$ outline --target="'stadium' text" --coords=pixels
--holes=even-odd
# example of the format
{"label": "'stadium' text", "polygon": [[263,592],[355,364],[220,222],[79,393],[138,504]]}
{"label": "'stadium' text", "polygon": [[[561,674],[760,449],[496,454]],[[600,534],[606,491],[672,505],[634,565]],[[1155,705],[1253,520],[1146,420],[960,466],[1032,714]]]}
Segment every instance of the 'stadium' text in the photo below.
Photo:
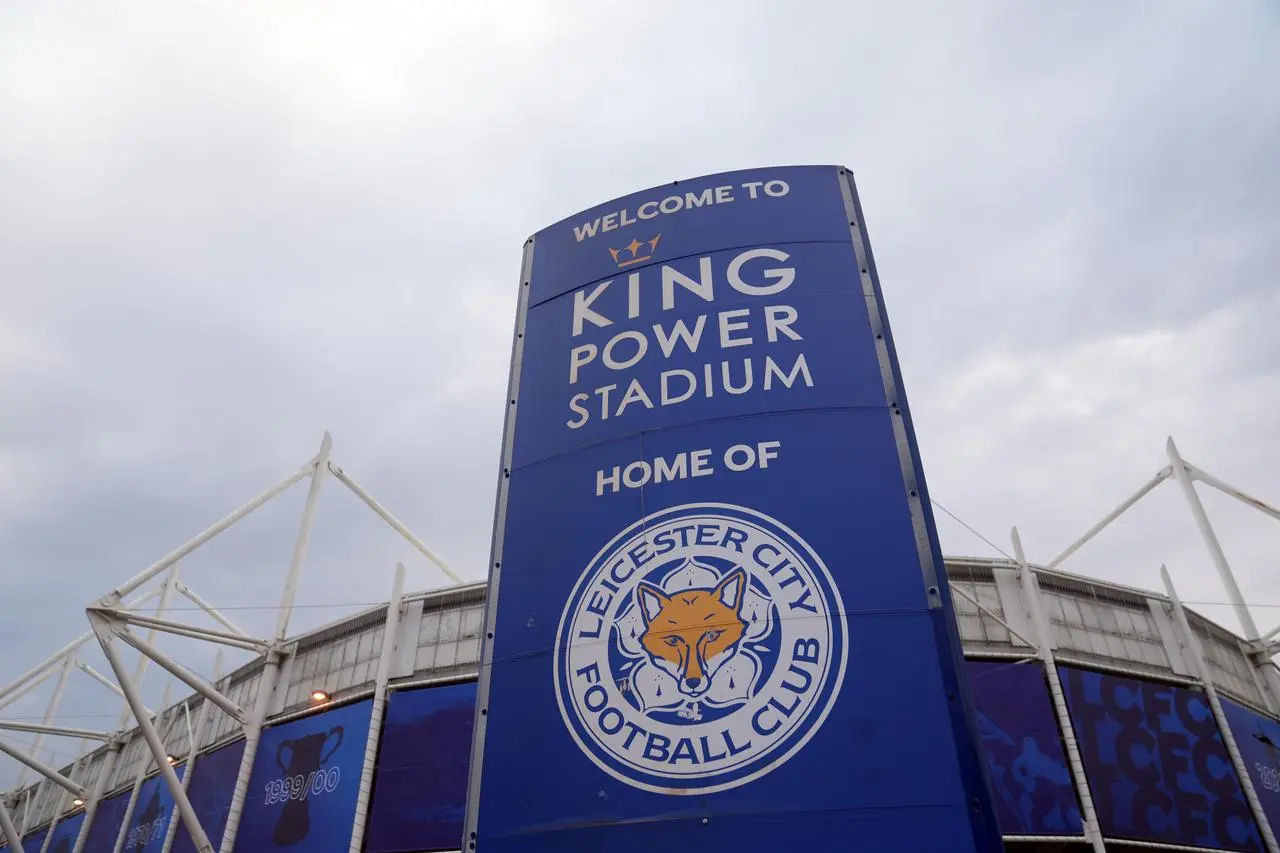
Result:
{"label": "'stadium' text", "polygon": [[[734,294],[767,300],[756,306],[735,308],[626,328],[601,343],[586,342],[574,345],[569,354],[570,417],[565,425],[577,430],[594,420],[624,417],[627,412],[678,405],[693,399],[815,385],[803,351],[776,358],[760,346],[802,341],[796,308],[775,298],[794,285],[796,268],[784,265],[791,256],[776,248],[750,248],[731,257],[722,271],[714,268],[712,256],[698,257],[696,276],[666,264],[628,274],[624,282],[609,279],[573,293],[572,338],[577,340],[589,327],[602,328],[640,319],[644,313],[687,310],[690,299],[714,304],[718,288],[728,287]],[[627,375],[648,360],[675,361],[684,365],[647,373],[647,381]],[[722,357],[738,347],[751,347],[751,354],[734,358]],[[625,288],[625,307],[609,293],[614,288]]]}

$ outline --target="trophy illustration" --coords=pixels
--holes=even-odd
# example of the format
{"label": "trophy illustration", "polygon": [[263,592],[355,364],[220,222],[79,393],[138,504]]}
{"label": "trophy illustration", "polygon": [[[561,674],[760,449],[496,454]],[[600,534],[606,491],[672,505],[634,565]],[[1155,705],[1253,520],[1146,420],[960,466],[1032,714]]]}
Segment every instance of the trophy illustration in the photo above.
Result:
{"label": "trophy illustration", "polygon": [[[316,774],[332,757],[342,743],[344,728],[336,725],[328,732],[319,732],[283,742],[277,749],[276,761],[286,777],[301,779],[309,789]],[[291,846],[307,838],[311,827],[308,797],[309,790],[304,790],[290,797],[283,808],[272,835],[273,841],[279,846]],[[336,735],[332,748],[325,751],[324,746]],[[286,750],[290,751],[287,759],[283,758]]]}

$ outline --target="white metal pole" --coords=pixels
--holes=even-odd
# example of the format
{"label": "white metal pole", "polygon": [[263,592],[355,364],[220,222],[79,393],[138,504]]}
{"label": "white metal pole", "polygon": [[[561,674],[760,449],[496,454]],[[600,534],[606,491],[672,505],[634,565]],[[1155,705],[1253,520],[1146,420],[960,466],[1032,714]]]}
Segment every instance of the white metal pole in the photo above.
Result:
{"label": "white metal pole", "polygon": [[[42,720],[42,725],[46,727],[51,725],[59,707],[69,674],[74,665],[75,660],[74,655],[68,653],[65,657],[53,692],[51,696]],[[37,736],[32,745],[31,754],[38,757],[43,745],[45,735],[42,731]],[[21,769],[15,785],[15,790],[21,789],[25,784],[28,768],[24,765]]]}
{"label": "white metal pole", "polygon": [[330,465],[330,470],[336,478],[346,486],[389,525],[425,556],[456,584],[463,584],[462,579],[433,551],[368,493],[345,473],[340,467]]}
{"label": "white metal pole", "polygon": [[[60,705],[66,683],[75,660],[74,654],[69,652],[64,658],[55,687],[44,715],[42,725],[48,727],[52,722]],[[24,801],[21,822],[23,831],[29,829],[33,802],[47,790],[47,781],[42,779],[36,797],[29,797]],[[44,741],[45,733],[39,732],[30,750],[32,756],[39,757]],[[22,765],[14,790],[21,790],[25,783],[28,769],[26,765]]]}
{"label": "white metal pole", "polygon": [[115,765],[122,746],[122,740],[114,740],[104,758],[102,768],[91,794],[87,799],[85,806],[85,816],[72,853],[83,853],[97,809],[107,785],[109,778],[114,772]]}
{"label": "white metal pole", "polygon": [[111,740],[113,736],[111,733],[85,729],[13,722],[0,722],[0,731],[12,731],[25,733],[48,734],[67,737],[76,737],[107,742]]}
{"label": "white metal pole", "polygon": [[1184,608],[1177,594],[1166,566],[1161,566],[1161,576],[1178,625],[1185,638],[1185,647],[1196,675],[1208,700],[1230,758],[1269,853],[1280,853],[1280,848],[1255,790],[1246,764],[1241,755],[1210,674],[1204,663],[1204,651],[1198,637],[1192,629]]}
{"label": "white metal pole", "polygon": [[[180,567],[174,563],[161,589],[160,598],[156,611],[156,616],[163,616],[172,598],[175,583]],[[140,691],[148,666],[149,660],[147,656],[140,654],[133,676],[133,680],[136,690]],[[123,731],[129,719],[131,705],[126,694],[116,726],[117,730]],[[156,632],[153,628],[148,634],[148,642],[155,642]],[[123,670],[116,669],[117,680],[128,677]],[[99,632],[98,636],[100,644],[103,638]],[[145,714],[149,714],[142,705]],[[123,690],[124,684],[119,685]]]}
{"label": "white metal pole", "polygon": [[172,765],[167,760],[168,756],[155,728],[147,715],[135,683],[129,678],[119,653],[115,648],[115,635],[100,615],[90,611],[90,619],[98,635],[100,644],[120,683],[134,716],[152,754],[159,767],[161,775],[173,796],[176,807],[188,829],[196,849],[200,853],[217,853],[209,841]]}
{"label": "white metal pole", "polygon": [[1186,463],[1189,471],[1193,477],[1218,490],[1260,511],[1274,519],[1280,520],[1280,509],[1271,506],[1265,502],[1230,485],[1218,478],[1189,463]]}
{"label": "white metal pole", "polygon": [[[54,832],[60,821],[61,816],[66,809],[66,805],[69,794],[63,791],[52,815],[50,825],[46,834],[45,840],[40,853],[47,853],[53,840]],[[78,756],[72,767],[71,778],[78,778],[84,765],[89,743],[89,740],[81,740]],[[84,798],[80,798],[82,803]]]}
{"label": "white metal pole", "polygon": [[1258,640],[1259,633],[1224,554],[1222,548],[1188,472],[1186,464],[1180,456],[1173,439],[1169,437],[1165,446],[1174,470],[1174,474],[1181,488],[1207,548],[1223,583],[1246,639]]}
{"label": "white metal pole", "polygon": [[86,793],[82,787],[47,764],[36,759],[27,756],[17,749],[0,740],[0,752],[8,755],[15,760],[25,764],[51,781],[80,797],[84,797]]}
{"label": "white metal pole", "polygon": [[1045,566],[1048,569],[1054,569],[1154,489],[1171,475],[1170,467],[1166,466],[1129,498],[1124,501]]}
{"label": "white metal pole", "polygon": [[309,463],[287,478],[256,497],[155,563],[128,581],[109,592],[96,603],[105,609],[115,607],[122,598],[181,559],[307,476],[313,463]]}
{"label": "white metal pole", "polygon": [[12,693],[21,689],[41,676],[51,671],[61,659],[74,654],[86,641],[92,637],[91,633],[68,644],[40,664],[23,674],[0,690],[0,699],[5,699]]}
{"label": "white metal pole", "polygon": [[[211,702],[205,701],[201,705],[195,725],[189,727],[189,744],[186,767],[182,780],[183,790],[189,792],[197,755],[199,751],[200,740],[203,736],[207,722],[210,717]],[[160,853],[169,853],[176,835],[178,822],[170,820],[165,839]],[[217,681],[221,678],[224,653],[220,648],[215,657],[211,682],[216,685]]]}
{"label": "white metal pole", "polygon": [[1022,589],[1031,613],[1036,641],[1035,645],[1041,657],[1072,774],[1080,801],[1085,835],[1095,853],[1105,853],[1106,848],[1087,776],[1062,686],[1050,640],[1051,634],[1039,588],[1038,579],[1027,563],[1019,534],[1016,527],[1010,532]]}
{"label": "white metal pole", "polygon": [[[120,853],[123,847],[136,806],[141,787],[149,769],[146,759],[142,758],[138,767],[128,801],[118,832],[113,853]],[[151,719],[159,721],[160,725],[165,725],[165,720],[170,711],[168,704],[169,693],[166,684],[166,693],[161,705],[164,710]]]}
{"label": "white metal pole", "polygon": [[245,718],[243,709],[220,693],[211,685],[206,683],[194,672],[158,650],[142,641],[125,628],[115,623],[114,620],[104,614],[103,618],[110,630],[124,642],[138,650],[143,657],[152,659],[159,665],[205,698],[212,702],[238,721],[243,722]]}
{"label": "white metal pole", "polygon": [[233,634],[242,637],[249,637],[249,635],[226,617],[189,587],[179,582],[176,587],[180,593],[195,605]]}
{"label": "white metal pole", "polygon": [[333,439],[326,430],[311,473],[311,481],[288,573],[282,594],[274,637],[277,647],[266,654],[255,706],[251,719],[245,726],[245,748],[235,784],[219,851],[223,853],[233,853],[261,733],[279,673],[281,654],[277,648],[286,639],[290,617],[314,522],[320,489],[328,469]]}
{"label": "white metal pole", "polygon": [[113,614],[118,621],[140,627],[152,628],[164,633],[242,649],[260,654],[266,650],[269,644],[265,641],[233,634],[189,625],[171,620],[148,617],[140,614],[126,613],[113,609],[103,611]]}
{"label": "white metal pole", "polygon": [[3,797],[0,797],[0,828],[8,842],[11,853],[25,853],[20,834],[15,826],[8,806]]}
{"label": "white metal pole", "polygon": [[[77,664],[77,667],[105,687],[110,690],[122,699],[124,698],[123,692],[116,683],[90,666],[82,662]],[[149,709],[147,711],[149,716],[154,716],[154,712]]]}
{"label": "white metal pole", "polygon": [[405,569],[402,563],[397,563],[392,592],[384,625],[383,640],[375,677],[374,692],[371,705],[371,717],[360,779],[352,833],[349,846],[349,853],[360,853],[363,847],[377,754],[380,740],[392,661],[395,652],[405,577]]}
{"label": "white metal pole", "polygon": [[18,701],[42,685],[53,675],[53,670],[46,670],[33,680],[26,683],[0,700],[0,711]]}

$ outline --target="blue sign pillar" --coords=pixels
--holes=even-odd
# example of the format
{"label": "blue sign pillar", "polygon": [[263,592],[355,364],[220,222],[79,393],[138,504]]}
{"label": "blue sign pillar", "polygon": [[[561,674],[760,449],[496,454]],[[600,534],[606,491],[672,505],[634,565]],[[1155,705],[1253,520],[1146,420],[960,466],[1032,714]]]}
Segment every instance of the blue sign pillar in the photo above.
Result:
{"label": "blue sign pillar", "polygon": [[525,244],[498,496],[464,849],[488,853],[780,849],[808,844],[905,853],[988,853],[1002,849],[981,759],[948,588],[906,401],[851,173],[838,167],[784,167],[713,175],[647,190],[585,211],[540,231]]}

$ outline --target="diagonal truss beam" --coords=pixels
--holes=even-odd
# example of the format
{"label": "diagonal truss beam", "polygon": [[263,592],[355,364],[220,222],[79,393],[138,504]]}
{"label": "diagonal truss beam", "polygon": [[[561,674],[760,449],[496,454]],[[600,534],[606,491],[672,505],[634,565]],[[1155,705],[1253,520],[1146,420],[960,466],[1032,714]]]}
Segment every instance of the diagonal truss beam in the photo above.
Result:
{"label": "diagonal truss beam", "polygon": [[55,670],[49,670],[35,680],[30,682],[0,701],[0,710],[1,710],[13,704],[42,685],[51,678],[52,678]]}
{"label": "diagonal truss beam", "polygon": [[1174,475],[1173,466],[1165,466],[1153,478],[1149,480],[1136,492],[1113,510],[1061,553],[1045,565],[1045,569],[1054,569],[1099,534],[1103,530],[1163,482]]}
{"label": "diagonal truss beam", "polygon": [[26,766],[80,798],[84,798],[87,794],[84,788],[48,765],[33,757],[25,755],[20,751],[0,739],[0,751]]}
{"label": "diagonal truss beam", "polygon": [[328,467],[330,472],[372,510],[420,552],[456,584],[463,584],[462,579],[433,551],[350,477],[339,467],[329,463]]}
{"label": "diagonal truss beam", "polygon": [[35,724],[6,721],[0,721],[0,730],[39,734],[43,734],[109,742],[115,737],[112,733],[100,731],[61,727],[44,724]]}
{"label": "diagonal truss beam", "polygon": [[121,599],[164,571],[189,554],[300,481],[313,475],[318,461],[314,459],[291,475],[257,496],[124,583],[116,587],[101,598],[97,605],[103,608],[115,608]]}
{"label": "diagonal truss beam", "polygon": [[181,582],[175,582],[175,589],[182,595],[233,634],[240,637],[250,637],[248,633],[242,630],[206,601],[194,591]]}
{"label": "diagonal truss beam", "polygon": [[[223,695],[197,674],[160,651],[114,620],[115,613],[90,608],[87,612],[91,621],[100,626],[98,632],[100,643],[105,643],[107,639],[104,635],[116,637],[134,648],[145,657],[150,659],[241,723],[245,722],[245,712],[240,706]],[[129,700],[129,690],[122,681],[119,686],[124,690],[126,700]],[[113,665],[118,677],[120,671]],[[139,705],[145,713],[145,706]],[[133,708],[133,701],[128,704]]]}
{"label": "diagonal truss beam", "polygon": [[203,829],[191,803],[184,790],[155,727],[147,713],[135,684],[129,676],[114,642],[117,638],[124,639],[122,626],[113,625],[106,614],[91,608],[88,612],[89,621],[108,661],[120,684],[140,730],[164,781],[174,798],[174,804],[187,828],[197,853],[216,853]]}
{"label": "diagonal truss beam", "polygon": [[113,619],[130,624],[184,637],[216,643],[262,654],[271,647],[267,641],[199,627],[176,621],[141,614],[109,610]]}
{"label": "diagonal truss beam", "polygon": [[1275,519],[1280,521],[1280,510],[1259,499],[1239,490],[1190,463],[1185,463],[1191,477],[1204,483]]}
{"label": "diagonal truss beam", "polygon": [[25,853],[21,838],[13,822],[12,816],[8,806],[3,797],[0,797],[0,830],[8,841],[10,853]]}
{"label": "diagonal truss beam", "polygon": [[[95,680],[122,698],[124,697],[124,693],[116,683],[89,665],[79,661],[76,666]],[[154,712],[147,710],[148,715],[154,716]]]}
{"label": "diagonal truss beam", "polygon": [[1232,604],[1233,609],[1247,640],[1256,641],[1259,637],[1259,632],[1248,608],[1204,507],[1194,487],[1188,466],[1181,457],[1171,436],[1166,442],[1166,451],[1171,461],[1175,476],[1199,530],[1202,538]]}

